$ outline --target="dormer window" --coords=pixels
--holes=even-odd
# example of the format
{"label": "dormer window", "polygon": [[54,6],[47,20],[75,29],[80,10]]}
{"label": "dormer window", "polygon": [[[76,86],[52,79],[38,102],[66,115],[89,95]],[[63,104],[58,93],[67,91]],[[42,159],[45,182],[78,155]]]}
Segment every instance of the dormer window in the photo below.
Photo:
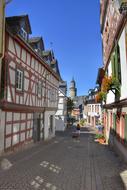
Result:
{"label": "dormer window", "polygon": [[25,28],[21,28],[20,30],[20,34],[22,38],[23,36],[23,39],[27,41],[27,32],[23,29]]}

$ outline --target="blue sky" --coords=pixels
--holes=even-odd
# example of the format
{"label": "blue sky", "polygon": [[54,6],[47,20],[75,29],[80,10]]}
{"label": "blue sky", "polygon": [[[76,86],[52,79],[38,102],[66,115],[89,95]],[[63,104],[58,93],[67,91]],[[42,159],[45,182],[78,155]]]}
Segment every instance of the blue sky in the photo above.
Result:
{"label": "blue sky", "polygon": [[53,43],[52,47],[54,51],[55,56],[58,60],[61,74],[62,78],[67,81],[68,87],[73,76],[76,82],[77,92],[78,95],[84,95],[88,93],[89,88],[94,88],[96,84],[97,70],[102,64],[102,54],[100,28],[99,14],[100,12],[99,4],[99,0],[88,1],[84,0],[20,0],[12,0],[11,3],[7,5],[6,10],[6,15],[8,16],[24,14],[28,14],[29,15],[32,31],[32,36],[42,36],[44,40],[45,44],[45,49],[51,49],[51,42]]}

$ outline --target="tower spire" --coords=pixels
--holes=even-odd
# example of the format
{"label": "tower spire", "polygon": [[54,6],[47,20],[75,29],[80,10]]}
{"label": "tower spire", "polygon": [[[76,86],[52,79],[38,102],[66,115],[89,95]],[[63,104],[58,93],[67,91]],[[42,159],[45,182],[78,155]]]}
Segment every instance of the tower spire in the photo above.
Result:
{"label": "tower spire", "polygon": [[72,99],[76,96],[77,96],[77,91],[76,84],[74,79],[74,75],[72,78],[72,81],[70,83],[70,89],[69,87],[70,93],[69,92],[70,96]]}

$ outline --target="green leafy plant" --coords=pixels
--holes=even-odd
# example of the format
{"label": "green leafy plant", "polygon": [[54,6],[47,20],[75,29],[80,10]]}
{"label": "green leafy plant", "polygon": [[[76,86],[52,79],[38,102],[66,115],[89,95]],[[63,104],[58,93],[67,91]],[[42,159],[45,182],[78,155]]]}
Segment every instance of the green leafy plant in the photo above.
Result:
{"label": "green leafy plant", "polygon": [[96,102],[106,101],[106,92],[100,91],[96,94],[95,99]]}
{"label": "green leafy plant", "polygon": [[97,134],[96,133],[95,138],[98,139],[104,138],[104,135],[102,134]]}
{"label": "green leafy plant", "polygon": [[80,121],[80,125],[83,126],[84,126],[86,121],[84,120],[86,119],[81,119]]}

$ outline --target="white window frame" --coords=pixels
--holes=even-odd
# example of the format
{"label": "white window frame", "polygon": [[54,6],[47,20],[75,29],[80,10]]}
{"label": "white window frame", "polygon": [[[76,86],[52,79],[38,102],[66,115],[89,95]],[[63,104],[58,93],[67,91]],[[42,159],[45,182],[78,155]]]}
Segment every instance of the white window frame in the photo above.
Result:
{"label": "white window frame", "polygon": [[52,102],[56,101],[55,92],[55,90],[54,89],[50,89],[49,92],[49,98],[51,102]]}
{"label": "white window frame", "polygon": [[20,32],[20,34],[23,38],[24,39],[27,41],[27,32],[25,31],[23,27],[21,27]]}
{"label": "white window frame", "polygon": [[37,84],[37,96],[42,97],[43,95],[43,82],[42,81],[38,81]]}
{"label": "white window frame", "polygon": [[23,91],[23,86],[24,78],[24,74],[22,70],[18,69],[16,71],[16,89],[20,91]]}

